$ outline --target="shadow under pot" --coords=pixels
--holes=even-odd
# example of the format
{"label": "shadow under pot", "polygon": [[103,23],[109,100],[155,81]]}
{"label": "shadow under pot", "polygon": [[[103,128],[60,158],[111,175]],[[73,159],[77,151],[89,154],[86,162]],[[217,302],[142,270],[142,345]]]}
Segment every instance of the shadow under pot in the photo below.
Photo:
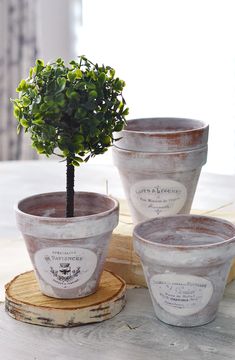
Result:
{"label": "shadow under pot", "polygon": [[85,192],[79,192],[75,193],[75,217],[68,218],[64,217],[66,198],[66,193],[62,192],[56,193],[49,193],[32,196],[20,201],[15,210],[16,214],[17,225],[22,233],[32,262],[37,280],[42,293],[51,297],[64,299],[84,297],[93,293],[98,289],[100,279],[104,266],[109,241],[113,230],[118,225],[119,209],[119,205],[117,201],[107,196],[95,193]]}
{"label": "shadow under pot", "polygon": [[147,118],[141,119],[129,120],[125,129],[116,135],[119,140],[115,142],[113,149],[113,154],[114,162],[119,171],[126,197],[134,223],[136,223],[159,216],[165,216],[174,215],[180,213],[185,214],[189,214],[202,166],[206,163],[207,157],[207,146],[209,126],[201,121],[188,119],[172,118]]}
{"label": "shadow under pot", "polygon": [[191,215],[175,215],[177,216],[157,218],[138,224],[134,229],[134,247],[140,258],[156,315],[162,321],[171,325],[186,327],[191,327],[205,324],[212,321],[216,316],[219,303],[222,298],[232,259],[235,255],[235,229],[234,225],[224,220],[210,217]]}

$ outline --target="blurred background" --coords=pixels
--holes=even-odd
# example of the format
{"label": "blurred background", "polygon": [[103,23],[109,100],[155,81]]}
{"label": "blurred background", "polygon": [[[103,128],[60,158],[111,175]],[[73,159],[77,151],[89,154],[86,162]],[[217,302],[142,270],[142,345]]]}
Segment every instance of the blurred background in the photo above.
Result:
{"label": "blurred background", "polygon": [[[35,151],[31,149],[29,141],[26,137],[16,136],[16,121],[12,115],[12,106],[8,99],[16,96],[15,89],[20,79],[27,76],[28,70],[37,57],[43,58],[46,62],[61,57],[68,61],[78,55],[84,54],[94,61],[115,67],[117,75],[126,82],[125,98],[130,109],[129,118],[162,116],[185,117],[203,120],[210,124],[209,152],[208,162],[203,171],[225,174],[235,174],[235,23],[234,19],[235,7],[235,0],[15,0],[0,0],[0,160],[16,160],[37,158]],[[103,162],[112,162],[110,152],[101,157]]]}

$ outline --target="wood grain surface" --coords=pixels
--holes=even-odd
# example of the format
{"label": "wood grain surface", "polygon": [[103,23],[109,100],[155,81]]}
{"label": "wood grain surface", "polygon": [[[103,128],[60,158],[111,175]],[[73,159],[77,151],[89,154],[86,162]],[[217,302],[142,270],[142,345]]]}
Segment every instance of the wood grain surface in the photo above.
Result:
{"label": "wood grain surface", "polygon": [[235,284],[234,282],[227,287],[225,296],[220,305],[218,316],[213,322],[204,326],[192,328],[180,328],[167,325],[156,319],[147,289],[132,289],[127,291],[127,304],[122,312],[110,320],[100,323],[73,328],[56,329],[31,325],[16,321],[8,316],[4,311],[4,305],[0,305],[0,341],[1,357],[5,360],[46,360],[52,358],[58,360],[159,360],[233,360],[235,351]]}
{"label": "wood grain surface", "polygon": [[40,292],[33,270],[16,276],[11,282],[6,285],[5,306],[7,313],[15,319],[33,324],[54,327],[70,327],[90,323],[98,322],[106,320],[114,316],[121,311],[125,304],[126,294],[126,284],[121,278],[108,271],[104,271],[102,275],[99,288],[97,292],[84,298],[64,300],[52,298],[44,295]]}

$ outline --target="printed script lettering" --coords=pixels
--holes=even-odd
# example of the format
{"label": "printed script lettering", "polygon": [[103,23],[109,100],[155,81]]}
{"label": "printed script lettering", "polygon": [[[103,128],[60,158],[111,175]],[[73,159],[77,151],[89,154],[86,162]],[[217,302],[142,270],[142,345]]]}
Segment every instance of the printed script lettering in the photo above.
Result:
{"label": "printed script lettering", "polygon": [[[166,188],[158,186],[156,186],[152,188],[144,188],[136,190],[136,195],[139,196],[139,200],[144,203],[146,204],[147,208],[151,210],[158,215],[165,211],[172,209],[175,203],[176,202],[181,200],[181,195],[182,191],[180,189],[174,188]],[[164,194],[171,195],[171,194],[176,195],[176,196],[169,198],[169,196],[165,197],[164,198]],[[150,195],[152,197],[146,197],[146,195]],[[140,195],[145,195],[145,197],[144,197]]]}
{"label": "printed script lettering", "polygon": [[171,193],[177,194],[181,194],[182,191],[180,189],[172,188],[165,188],[158,186],[156,186],[152,188],[146,188],[138,190],[136,190],[136,193],[139,194],[145,193],[152,194],[159,194],[166,193],[173,194]]}
{"label": "printed script lettering", "polygon": [[132,185],[130,194],[132,202],[136,209],[146,217],[151,218],[155,216],[166,215],[170,215],[178,213],[183,207],[185,203],[187,196],[187,190],[185,186],[179,182],[169,179],[155,179],[151,180],[146,180],[140,181]]}
{"label": "printed script lettering", "polygon": [[35,260],[39,267],[41,276],[49,283],[52,285],[57,285],[63,288],[71,288],[82,284],[89,280],[94,271],[96,267],[97,261],[97,257],[95,253],[87,249],[81,248],[47,248],[41,250],[37,252],[35,256]]}
{"label": "printed script lettering", "polygon": [[153,275],[150,281],[150,287],[153,295],[158,305],[168,313],[179,316],[186,316],[195,314],[203,310],[210,300],[213,294],[213,285],[209,280],[199,276],[170,273],[166,273]]}
{"label": "printed script lettering", "polygon": [[178,282],[158,281],[153,281],[153,285],[157,286],[159,290],[158,293],[164,302],[164,304],[172,307],[180,309],[187,308],[192,308],[196,306],[203,301],[203,291],[207,288],[207,284],[205,283],[189,282],[191,281],[185,282]]}

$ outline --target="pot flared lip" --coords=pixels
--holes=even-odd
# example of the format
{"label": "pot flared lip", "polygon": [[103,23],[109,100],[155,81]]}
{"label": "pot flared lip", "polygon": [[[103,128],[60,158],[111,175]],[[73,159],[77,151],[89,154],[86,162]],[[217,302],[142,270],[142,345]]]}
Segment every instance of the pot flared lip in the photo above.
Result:
{"label": "pot flared lip", "polygon": [[110,200],[113,201],[113,207],[108,210],[89,215],[69,217],[60,217],[46,216],[34,215],[27,212],[25,212],[19,208],[22,203],[26,201],[31,199],[36,198],[59,195],[66,195],[66,192],[59,191],[57,192],[40,193],[38,194],[32,195],[22,199],[18,203],[14,205],[14,209],[17,214],[31,218],[50,222],[51,223],[55,222],[56,223],[63,223],[64,221],[68,221],[71,223],[80,221],[84,221],[87,219],[94,219],[106,217],[111,214],[116,212],[119,208],[119,204],[118,200],[111,196],[99,193],[93,192],[81,191],[75,192],[75,196],[77,194],[81,195],[98,196],[102,198],[105,198]]}
{"label": "pot flared lip", "polygon": [[[179,215],[168,216],[164,216],[155,218],[145,221],[138,223],[134,228],[133,233],[133,237],[142,242],[149,245],[153,245],[160,248],[167,250],[178,250],[180,251],[189,250],[212,249],[226,245],[227,245],[235,241],[235,225],[228,221],[220,218],[200,215],[183,215],[179,214]],[[210,220],[214,222],[221,223],[221,225],[226,225],[230,227],[230,228],[234,230],[234,236],[224,240],[209,244],[191,245],[177,245],[165,244],[149,240],[138,234],[138,231],[141,226],[149,224],[155,221],[161,221],[167,218],[168,219],[184,218],[182,219],[190,218],[206,220]]]}
{"label": "pot flared lip", "polygon": [[208,150],[208,146],[207,144],[203,146],[198,148],[192,149],[187,149],[179,151],[160,152],[148,151],[149,152],[133,150],[122,148],[117,147],[119,146],[114,145],[112,150],[121,152],[127,155],[136,154],[136,153],[141,154],[143,154],[143,156],[172,156],[177,156],[183,155],[186,153],[187,153],[191,154]]}
{"label": "pot flared lip", "polygon": [[[201,124],[202,125],[197,127],[183,130],[184,129],[178,130],[174,130],[175,135],[176,134],[186,134],[196,132],[201,130],[205,130],[210,126],[207,122],[200,120],[188,118],[174,117],[149,117],[145,118],[139,118],[131,119],[127,121],[127,125],[128,127],[128,123],[132,123],[145,120],[150,121],[164,120],[175,121],[177,120],[196,122]],[[142,135],[154,136],[157,135],[162,136],[169,135],[173,133],[172,131],[162,131],[134,130],[125,128],[120,132],[123,133],[127,133],[125,134],[132,133]]]}

